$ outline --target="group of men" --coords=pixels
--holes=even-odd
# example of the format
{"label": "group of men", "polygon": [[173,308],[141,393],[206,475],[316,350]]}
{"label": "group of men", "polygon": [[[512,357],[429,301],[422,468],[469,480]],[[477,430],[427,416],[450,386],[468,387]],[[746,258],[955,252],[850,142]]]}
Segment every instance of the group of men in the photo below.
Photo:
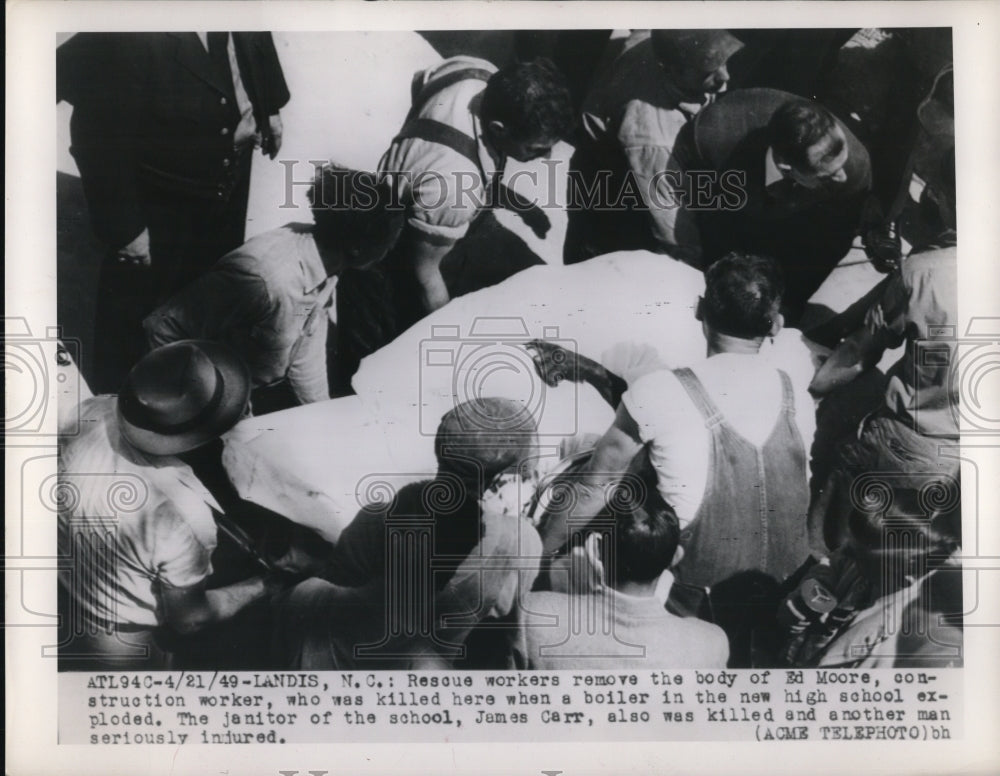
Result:
{"label": "group of men", "polygon": [[[200,666],[223,667],[697,667],[841,664],[947,664],[958,659],[961,630],[944,616],[961,610],[955,591],[961,520],[957,499],[925,499],[927,489],[957,493],[957,395],[948,367],[957,323],[955,182],[950,63],[943,61],[914,110],[911,160],[879,202],[872,181],[887,175],[866,148],[864,116],[761,83],[729,92],[730,68],[746,45],[736,30],[646,30],[609,38],[578,110],[560,70],[545,58],[497,65],[471,56],[454,56],[414,75],[410,111],[374,173],[329,164],[317,170],[310,197],[314,223],[292,223],[244,241],[251,152],[279,153],[288,91],[268,33],[80,34],[59,48],[59,94],[73,105],[72,140],[95,232],[108,247],[100,283],[98,395],[81,404],[82,433],[61,440],[60,476],[75,494],[60,511],[60,548],[72,561],[60,576],[64,668]],[[243,417],[344,395],[360,361],[454,298],[500,282],[542,261],[491,213],[510,208],[541,238],[552,225],[542,209],[502,183],[507,162],[543,158],[561,140],[572,142],[564,262],[575,265],[617,251],[644,250],[704,271],[704,289],[695,312],[705,338],[705,359],[679,370],[652,363],[618,376],[596,361],[602,355],[529,342],[540,380],[591,382],[616,411],[614,423],[561,477],[539,482],[536,430],[512,399],[474,396],[443,415],[435,443],[438,474],[363,508],[344,528],[322,537],[241,497],[227,477],[222,437]],[[858,237],[887,277],[865,299],[814,336],[832,351],[808,386],[759,353],[765,342],[803,319],[807,302]],[[890,349],[904,347],[877,404],[856,429],[816,450],[816,397],[842,395]],[[142,482],[141,504],[119,515],[95,471]],[[936,622],[922,640],[874,615],[888,603]],[[873,475],[888,483],[889,498],[869,504],[857,485]],[[907,257],[893,238],[905,223],[921,234]],[[511,491],[535,493],[533,509],[505,498]],[[835,78],[836,56],[822,75]]]}

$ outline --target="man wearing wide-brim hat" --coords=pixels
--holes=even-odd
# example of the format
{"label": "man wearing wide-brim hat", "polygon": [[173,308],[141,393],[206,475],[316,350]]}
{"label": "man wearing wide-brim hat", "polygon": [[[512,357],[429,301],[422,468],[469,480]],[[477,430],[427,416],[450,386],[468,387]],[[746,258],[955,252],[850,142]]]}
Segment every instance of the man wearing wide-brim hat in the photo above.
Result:
{"label": "man wearing wide-brim hat", "polygon": [[166,630],[185,635],[230,617],[266,593],[265,578],[258,576],[216,590],[206,590],[205,581],[212,572],[211,555],[218,541],[212,510],[222,511],[203,483],[178,456],[214,440],[234,426],[246,411],[251,383],[246,366],[227,347],[210,342],[188,340],[156,349],[133,366],[118,396],[102,394],[80,404],[81,433],[61,438],[59,457],[59,550],[68,563],[59,571],[62,622],[65,628],[60,649],[61,668],[88,670],[115,668],[168,668],[172,659],[160,640]]}

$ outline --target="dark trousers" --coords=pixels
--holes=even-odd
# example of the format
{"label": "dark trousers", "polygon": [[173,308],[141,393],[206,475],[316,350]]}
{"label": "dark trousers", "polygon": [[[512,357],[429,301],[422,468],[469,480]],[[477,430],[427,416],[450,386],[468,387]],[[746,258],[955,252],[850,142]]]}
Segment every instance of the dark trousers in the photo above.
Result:
{"label": "dark trousers", "polygon": [[96,393],[117,393],[131,367],[147,350],[142,327],[143,319],[170,296],[204,272],[220,257],[243,244],[250,179],[250,153],[246,152],[239,157],[236,186],[228,199],[220,202],[191,198],[147,187],[140,193],[150,239],[151,267],[136,266],[129,262],[119,262],[114,250],[107,252],[100,271],[95,326],[94,383],[90,388]]}

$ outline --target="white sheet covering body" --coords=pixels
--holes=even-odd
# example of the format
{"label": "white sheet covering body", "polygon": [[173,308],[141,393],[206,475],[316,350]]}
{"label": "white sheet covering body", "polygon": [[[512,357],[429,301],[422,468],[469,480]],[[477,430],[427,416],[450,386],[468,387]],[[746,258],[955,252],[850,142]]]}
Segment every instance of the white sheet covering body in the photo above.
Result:
{"label": "white sheet covering body", "polygon": [[[555,464],[561,452],[604,432],[612,422],[614,412],[591,386],[565,382],[550,388],[539,379],[523,342],[545,338],[590,357],[630,381],[653,369],[685,366],[705,358],[705,341],[694,311],[704,286],[702,273],[664,256],[641,251],[615,253],[573,266],[540,266],[524,271],[500,284],[453,300],[363,362],[353,382],[357,394],[244,421],[228,436],[226,465],[241,494],[333,538],[368,500],[435,472],[433,442],[439,418],[456,404],[476,396],[500,396],[522,401],[539,426],[541,469]],[[814,365],[800,332],[789,329],[767,343],[761,353],[785,370],[813,373]]]}

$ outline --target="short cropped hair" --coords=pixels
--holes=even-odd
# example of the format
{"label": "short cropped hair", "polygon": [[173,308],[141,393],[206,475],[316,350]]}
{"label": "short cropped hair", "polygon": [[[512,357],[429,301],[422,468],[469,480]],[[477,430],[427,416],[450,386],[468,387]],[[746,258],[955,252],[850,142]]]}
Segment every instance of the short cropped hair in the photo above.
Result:
{"label": "short cropped hair", "polygon": [[671,565],[680,540],[680,525],[674,509],[655,492],[645,494],[645,498],[628,500],[617,506],[612,498],[609,507],[615,525],[613,547],[604,549],[604,559],[606,575],[609,568],[608,561],[611,560],[611,572],[607,581],[616,586],[624,582],[650,582],[657,579]]}
{"label": "short cropped hair", "polygon": [[488,486],[498,474],[527,463],[536,453],[536,423],[525,404],[509,399],[494,397],[483,397],[460,403],[443,415],[437,430],[434,447],[439,471],[456,475],[468,485]]}
{"label": "short cropped hair", "polygon": [[570,94],[562,74],[549,59],[540,58],[530,62],[515,63],[502,68],[490,78],[483,93],[482,114],[484,121],[496,120],[502,122],[513,138],[522,141],[539,140],[564,137],[572,127],[574,115]]}
{"label": "short cropped hair", "polygon": [[806,170],[812,169],[807,151],[827,137],[831,144],[825,155],[826,158],[833,158],[842,152],[845,140],[834,133],[837,121],[828,110],[816,102],[804,99],[796,99],[785,103],[777,110],[770,120],[768,129],[771,145],[776,153],[785,161],[797,169]]}
{"label": "short cropped hair", "polygon": [[370,249],[374,246],[383,245],[386,251],[398,240],[405,223],[405,209],[397,200],[395,192],[387,179],[380,179],[370,172],[352,170],[333,163],[327,163],[317,170],[308,196],[315,224],[317,240],[329,239],[349,253],[353,250]]}
{"label": "short cropped hair", "polygon": [[702,318],[715,332],[744,339],[764,337],[771,333],[775,316],[779,309],[784,288],[784,281],[781,269],[775,260],[768,257],[733,252],[711,264],[705,274],[706,287],[701,307]]}

